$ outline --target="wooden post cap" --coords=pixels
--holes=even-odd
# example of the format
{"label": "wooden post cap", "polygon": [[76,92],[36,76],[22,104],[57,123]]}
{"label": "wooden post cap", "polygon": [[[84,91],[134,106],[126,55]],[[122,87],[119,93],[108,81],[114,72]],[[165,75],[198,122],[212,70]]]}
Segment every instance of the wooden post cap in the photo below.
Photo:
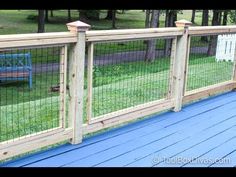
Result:
{"label": "wooden post cap", "polygon": [[75,22],[68,23],[66,24],[69,31],[73,32],[86,31],[87,31],[91,26],[83,22],[79,21],[75,21]]}
{"label": "wooden post cap", "polygon": [[192,25],[192,23],[186,20],[183,19],[175,22],[177,28],[178,27],[188,27]]}

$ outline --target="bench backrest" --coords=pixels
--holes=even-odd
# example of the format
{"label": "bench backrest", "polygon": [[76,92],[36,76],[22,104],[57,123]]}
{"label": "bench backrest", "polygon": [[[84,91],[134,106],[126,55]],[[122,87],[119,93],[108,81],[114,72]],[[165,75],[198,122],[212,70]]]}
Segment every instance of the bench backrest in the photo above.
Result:
{"label": "bench backrest", "polygon": [[0,71],[12,71],[16,70],[16,71],[20,69],[31,69],[31,65],[32,65],[31,61],[31,57],[30,53],[20,53],[18,54],[0,54]]}

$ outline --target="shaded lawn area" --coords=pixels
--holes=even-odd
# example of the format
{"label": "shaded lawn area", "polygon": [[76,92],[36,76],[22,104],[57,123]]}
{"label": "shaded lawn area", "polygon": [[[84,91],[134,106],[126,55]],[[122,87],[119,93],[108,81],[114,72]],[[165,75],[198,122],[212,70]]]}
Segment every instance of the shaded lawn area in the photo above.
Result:
{"label": "shaded lawn area", "polygon": [[[37,33],[37,20],[33,18],[38,14],[37,10],[0,10],[0,35],[8,34]],[[128,10],[123,14],[117,13],[117,19],[116,24],[118,29],[125,29],[144,28],[145,24],[145,13],[141,10]],[[134,49],[138,51],[143,49],[147,46],[142,42],[123,42],[121,46],[119,42],[107,44],[103,44],[95,45],[95,54],[100,55],[99,53],[113,53],[121,51],[129,51],[130,49]],[[54,10],[54,17],[49,17],[50,22],[46,23],[45,28],[47,32],[57,32],[68,31],[66,26],[67,20],[67,10]],[[101,10],[100,20],[92,20],[88,22],[92,26],[91,30],[111,29],[111,21],[104,19],[106,16],[106,10]],[[43,57],[42,59],[38,59],[36,53],[36,49],[31,49],[32,57],[32,63],[36,63],[55,62],[59,60],[59,56],[55,57],[56,56]],[[178,20],[183,19],[191,20],[191,10],[183,10],[183,13],[178,14]],[[72,22],[78,20],[79,14],[77,10],[71,10]],[[198,40],[201,38],[194,38],[191,40],[197,40],[191,44],[201,46],[206,46],[206,43]],[[196,12],[196,25],[201,25],[201,16],[202,12]],[[158,40],[156,46],[159,50],[164,48],[164,40]],[[164,27],[165,16],[164,13],[160,16],[160,27]],[[42,53],[46,53],[46,49],[42,49]],[[110,50],[106,50],[108,45],[109,45]],[[50,50],[49,53],[50,56]]]}
{"label": "shaded lawn area", "polygon": [[[93,115],[97,116],[129,107],[166,97],[168,87],[169,67],[170,63],[169,59],[163,58],[155,60],[153,63],[147,63],[142,61],[118,64],[114,65],[98,66],[94,71],[93,102]],[[22,85],[22,82],[11,84],[5,84],[1,83],[0,88],[0,136],[1,134],[0,141],[2,141],[13,138],[44,130],[58,126],[59,120],[59,98],[57,92],[50,92],[50,86],[58,84],[58,73],[54,73],[54,75],[46,75],[42,74],[37,76],[33,79],[33,89],[29,92],[27,82]],[[202,55],[190,56],[187,91],[190,90],[217,83],[229,80],[231,79],[233,62],[216,62],[214,57],[206,57]],[[87,73],[85,73],[85,94],[87,87]],[[84,121],[86,114],[84,110]],[[86,109],[86,102],[85,104],[84,109]],[[86,94],[84,100],[86,101]]]}
{"label": "shaded lawn area", "polygon": [[[0,34],[12,34],[33,33],[37,33],[37,22],[36,17],[38,13],[37,10],[0,10]],[[119,29],[138,28],[145,28],[145,13],[141,10],[129,10],[124,13],[126,14],[117,13],[116,27]],[[67,26],[66,28],[66,23],[68,23],[67,18],[67,10],[53,10],[54,15],[52,18],[49,14],[49,22],[46,23],[45,28],[45,32],[53,32],[68,31]],[[101,10],[100,15],[100,20],[91,20],[88,22],[91,26],[91,30],[112,29],[112,24],[111,20],[106,20],[105,18],[107,14],[107,10]],[[177,17],[179,21],[181,19],[191,20],[191,16],[192,12],[191,10],[183,10],[183,14],[179,13]],[[71,21],[77,21],[79,18],[79,12],[76,10],[71,10],[71,17],[72,17]],[[201,25],[202,17],[202,12],[196,12],[196,16],[195,19],[196,25]],[[160,17],[160,27],[164,27],[165,17],[164,12]],[[211,18],[212,11],[208,12]],[[209,25],[212,19],[209,18]],[[227,22],[230,24],[232,22]]]}

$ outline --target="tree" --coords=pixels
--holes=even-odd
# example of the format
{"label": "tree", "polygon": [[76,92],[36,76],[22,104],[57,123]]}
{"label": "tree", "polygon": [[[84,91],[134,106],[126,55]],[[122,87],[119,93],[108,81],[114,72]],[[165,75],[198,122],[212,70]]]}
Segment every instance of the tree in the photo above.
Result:
{"label": "tree", "polygon": [[194,25],[195,22],[195,14],[196,10],[192,10],[192,14],[191,21]]}
{"label": "tree", "polygon": [[79,10],[79,20],[86,22],[88,22],[88,20],[99,20],[100,12],[99,10]]}
{"label": "tree", "polygon": [[45,23],[45,10],[38,10],[38,33],[42,33],[45,32],[45,27],[44,29]]}
{"label": "tree", "polygon": [[[177,12],[179,11],[175,10],[166,10],[165,15],[165,27],[173,27],[175,26],[175,22],[177,19]],[[164,54],[165,56],[169,56],[170,54],[171,48],[171,44],[172,40],[170,39],[165,39]]]}
{"label": "tree", "polygon": [[[145,61],[152,62],[155,60],[155,55],[156,51],[155,53],[156,49],[155,51],[156,47],[156,40],[154,39],[150,40],[147,43],[147,45],[145,57]],[[160,10],[152,10],[152,14],[150,26],[151,28],[155,28],[159,26],[159,22]]]}
{"label": "tree", "polygon": [[169,10],[166,10],[165,13],[165,27],[168,27],[169,25]]}
{"label": "tree", "polygon": [[110,20],[112,20],[112,10],[107,10],[107,14],[105,18],[105,19]]}
{"label": "tree", "polygon": [[[203,10],[202,15],[202,26],[208,26],[209,14],[209,10]],[[201,39],[201,41],[206,42],[208,42],[208,40],[207,36],[202,36]]]}
{"label": "tree", "polygon": [[[146,14],[145,18],[146,16],[145,21],[145,28],[150,28],[150,17],[151,11],[150,10],[146,10]],[[144,44],[147,44],[148,40],[144,40]]]}
{"label": "tree", "polygon": [[53,17],[54,15],[53,14],[53,10],[50,10],[50,16]]}
{"label": "tree", "polygon": [[82,21],[87,22],[88,20],[87,13],[86,15],[86,10],[79,10],[79,20]]}
{"label": "tree", "polygon": [[209,10],[203,10],[202,15],[202,26],[208,26],[209,14]]}
{"label": "tree", "polygon": [[146,14],[145,23],[145,28],[149,28],[150,26],[150,10],[146,10]]}
{"label": "tree", "polygon": [[228,12],[230,12],[228,10],[224,10],[223,19],[223,25],[227,25],[227,24],[228,18],[227,20],[228,16]]}
{"label": "tree", "polygon": [[236,23],[236,10],[229,10],[228,14],[229,12],[229,18],[231,23]]}
{"label": "tree", "polygon": [[116,10],[112,10],[112,27],[113,29],[116,28]]}
{"label": "tree", "polygon": [[68,17],[67,21],[69,21],[70,23],[71,19],[71,12],[69,8],[68,10]]}
{"label": "tree", "polygon": [[49,22],[48,14],[48,10],[45,10],[45,22]]}
{"label": "tree", "polygon": [[218,25],[221,25],[222,17],[222,12],[224,11],[220,10],[219,12],[218,21]]}
{"label": "tree", "polygon": [[[208,47],[207,55],[210,56],[215,55],[216,49],[217,40],[217,36],[210,36],[210,41]],[[220,25],[221,13],[221,11],[219,10],[213,10],[212,26],[215,26]]]}
{"label": "tree", "polygon": [[110,20],[112,20],[112,27],[113,29],[116,28],[116,15],[117,11],[115,10],[108,10],[107,13],[107,17],[106,15],[105,19]]}

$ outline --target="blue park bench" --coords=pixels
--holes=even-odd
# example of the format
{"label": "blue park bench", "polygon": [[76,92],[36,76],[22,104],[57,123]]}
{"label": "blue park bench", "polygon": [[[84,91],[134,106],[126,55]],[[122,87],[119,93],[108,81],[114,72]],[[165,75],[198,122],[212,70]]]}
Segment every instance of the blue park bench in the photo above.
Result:
{"label": "blue park bench", "polygon": [[30,53],[20,53],[18,54],[0,54],[0,79],[1,83],[3,81],[21,80],[25,80],[27,79],[29,83],[29,87],[31,90],[32,86],[32,66],[31,57]]}

